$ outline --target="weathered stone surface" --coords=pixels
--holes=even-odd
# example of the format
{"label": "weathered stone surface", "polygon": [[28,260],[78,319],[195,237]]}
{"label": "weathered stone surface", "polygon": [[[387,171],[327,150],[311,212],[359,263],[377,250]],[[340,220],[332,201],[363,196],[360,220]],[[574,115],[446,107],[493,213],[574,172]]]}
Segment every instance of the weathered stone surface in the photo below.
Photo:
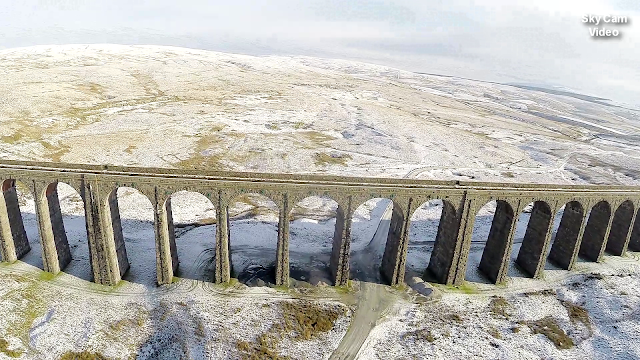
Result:
{"label": "weathered stone surface", "polygon": [[635,213],[633,202],[629,201],[625,201],[617,209],[614,214],[609,235],[606,246],[606,250],[611,254],[619,256],[623,255],[626,249],[629,232]]}
{"label": "weathered stone surface", "polygon": [[290,206],[288,196],[288,194],[283,194],[279,209],[278,239],[277,246],[275,277],[276,285],[282,286],[288,284],[289,278],[289,226]]}
{"label": "weathered stone surface", "polygon": [[[123,240],[115,191],[112,192],[107,201],[103,205],[95,186],[89,182],[82,180],[80,193],[83,200],[85,212],[85,220],[91,265],[93,272],[93,278],[96,283],[107,285],[116,285],[129,267],[126,251]],[[115,256],[111,255],[109,243],[114,243],[113,249]],[[114,208],[114,213],[110,210]]]}
{"label": "weathered stone surface", "polygon": [[593,261],[599,262],[601,258],[607,236],[611,223],[611,207],[609,203],[605,201],[599,201],[591,210],[583,236],[580,248],[579,255],[584,258]]}
{"label": "weathered stone surface", "polygon": [[456,249],[456,238],[458,235],[464,202],[463,198],[458,209],[449,201],[443,201],[443,207],[435,243],[427,270],[432,273],[438,282],[443,283],[448,283],[448,278],[453,264],[453,260]]}
{"label": "weathered stone surface", "polygon": [[506,269],[504,269],[509,263],[510,250],[513,235],[514,223],[514,210],[507,202],[498,200],[496,209],[487,241],[479,266],[480,270],[494,283],[502,283]]}
{"label": "weathered stone surface", "polygon": [[409,225],[409,218],[404,215],[410,213],[411,210],[409,206],[403,210],[398,203],[394,202],[394,206],[391,218],[390,225],[385,248],[382,260],[381,268],[381,272],[384,277],[391,285],[395,285],[404,282],[404,277],[406,257],[408,242],[408,237],[407,233]]}
{"label": "weathered stone surface", "polygon": [[549,241],[551,225],[552,215],[550,206],[546,203],[542,201],[537,201],[534,204],[524,238],[516,261],[518,265],[533,277],[538,277],[542,269],[543,255],[547,253],[545,250]]}
{"label": "weathered stone surface", "polygon": [[60,270],[63,270],[71,261],[71,256],[70,249],[62,217],[62,213],[60,209],[59,199],[57,189],[57,182],[48,186],[46,192],[46,201],[48,205],[50,226],[52,231]]}
{"label": "weathered stone surface", "polygon": [[128,270],[130,266],[126,249],[120,216],[120,214],[116,191],[115,190],[111,192],[108,201],[108,207],[109,211],[107,214],[111,224],[112,224],[113,236],[113,240],[116,253],[120,276],[123,276]]}
{"label": "weathered stone surface", "polygon": [[640,217],[636,216],[631,234],[628,245],[628,249],[632,251],[640,251]]}
{"label": "weathered stone surface", "polygon": [[579,247],[579,239],[584,229],[586,222],[586,215],[583,207],[578,201],[573,201],[566,204],[554,241],[549,254],[549,259],[560,267],[568,270],[572,267],[575,260],[576,249]]}
{"label": "weathered stone surface", "polygon": [[330,270],[334,280],[334,284],[340,286],[346,285],[349,279],[350,269],[349,262],[351,235],[351,228],[352,208],[351,199],[343,206],[338,206],[336,214],[336,222],[332,248],[332,252],[330,262]]}
{"label": "weathered stone surface", "polygon": [[0,199],[0,236],[2,240],[0,245],[0,253],[3,261],[13,262],[21,258],[31,250],[22,219],[19,206],[17,193],[14,180],[9,179],[4,181],[2,187],[3,195]]}

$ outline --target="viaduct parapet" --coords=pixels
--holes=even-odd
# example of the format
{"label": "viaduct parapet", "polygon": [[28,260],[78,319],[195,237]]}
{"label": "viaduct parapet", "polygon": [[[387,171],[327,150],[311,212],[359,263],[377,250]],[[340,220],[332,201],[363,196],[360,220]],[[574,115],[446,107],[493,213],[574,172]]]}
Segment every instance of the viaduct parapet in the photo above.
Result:
{"label": "viaduct parapet", "polygon": [[[459,286],[464,280],[475,217],[480,208],[492,200],[497,206],[479,269],[496,284],[506,280],[517,217],[529,203],[534,203],[524,238],[516,262],[533,278],[541,277],[547,258],[564,269],[571,270],[578,256],[597,262],[601,261],[605,251],[621,257],[628,249],[640,252],[640,221],[635,221],[640,202],[640,189],[635,187],[493,183],[376,178],[231,172],[192,171],[167,169],[9,161],[5,160],[0,163],[3,196],[0,196],[0,253],[3,261],[14,262],[30,251],[19,207],[15,183],[19,181],[29,186],[34,197],[45,271],[58,274],[72,259],[62,219],[56,185],[63,182],[75,188],[83,199],[93,279],[97,284],[116,285],[128,269],[129,265],[120,219],[116,192],[119,187],[135,188],[148,197],[154,208],[157,284],[170,284],[179,263],[176,247],[171,208],[171,195],[183,190],[201,193],[215,205],[217,220],[215,243],[215,282],[228,282],[231,276],[228,209],[238,195],[252,193],[262,194],[275,202],[279,210],[279,218],[276,263],[276,284],[287,285],[289,277],[289,226],[292,206],[310,196],[329,197],[338,203],[330,266],[335,285],[345,285],[349,278],[351,218],[358,205],[372,198],[387,198],[393,202],[393,211],[380,271],[390,285],[404,282],[410,220],[414,211],[427,201],[441,199],[443,208],[435,242],[427,270],[440,283]],[[564,206],[564,210],[555,238],[551,239],[554,215]]]}

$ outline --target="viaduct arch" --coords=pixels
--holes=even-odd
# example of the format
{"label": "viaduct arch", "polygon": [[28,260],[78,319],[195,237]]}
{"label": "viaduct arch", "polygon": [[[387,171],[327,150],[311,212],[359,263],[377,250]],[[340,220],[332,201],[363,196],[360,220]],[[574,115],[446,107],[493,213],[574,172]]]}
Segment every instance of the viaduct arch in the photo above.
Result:
{"label": "viaduct arch", "polygon": [[[231,276],[231,263],[229,235],[229,207],[233,199],[242,194],[256,193],[271,199],[277,206],[279,215],[276,257],[276,285],[287,285],[289,277],[289,225],[293,206],[310,196],[330,198],[338,203],[330,264],[334,285],[345,285],[349,279],[351,223],[355,208],[372,197],[392,200],[393,209],[381,267],[382,276],[392,285],[402,283],[404,279],[411,216],[420,205],[431,200],[442,200],[443,206],[434,247],[427,270],[440,283],[459,286],[464,280],[475,217],[482,206],[494,200],[497,206],[479,268],[492,282],[505,282],[515,230],[514,218],[530,203],[534,204],[521,248],[516,261],[531,277],[540,277],[547,259],[570,271],[579,256],[599,263],[605,250],[614,255],[624,255],[627,249],[640,250],[640,222],[636,218],[640,202],[640,189],[635,187],[570,185],[515,184],[305,175],[201,171],[130,167],[12,161],[3,160],[0,164],[0,178],[3,193],[0,197],[0,254],[3,261],[15,262],[30,250],[21,218],[15,186],[16,180],[26,184],[34,196],[45,270],[54,274],[64,270],[72,258],[62,220],[56,186],[59,181],[68,184],[81,194],[84,204],[87,235],[94,282],[112,286],[118,283],[129,267],[122,231],[116,193],[119,187],[130,187],[138,190],[151,201],[154,212],[157,284],[170,284],[179,265],[171,208],[171,195],[179,191],[197,192],[207,197],[214,206],[217,220],[215,239],[215,282],[228,282]],[[554,240],[552,234],[554,215],[565,208]]]}

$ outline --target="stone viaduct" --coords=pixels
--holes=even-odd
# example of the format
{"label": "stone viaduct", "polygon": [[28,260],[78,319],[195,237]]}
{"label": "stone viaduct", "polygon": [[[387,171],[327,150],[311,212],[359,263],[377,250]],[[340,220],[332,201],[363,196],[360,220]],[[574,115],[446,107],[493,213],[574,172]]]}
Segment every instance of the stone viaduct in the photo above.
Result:
{"label": "stone viaduct", "polygon": [[[464,280],[475,217],[480,208],[491,201],[496,201],[496,210],[479,268],[494,283],[505,282],[517,217],[530,202],[534,204],[516,263],[534,278],[541,275],[547,258],[562,268],[571,270],[578,256],[597,262],[602,261],[604,251],[620,256],[628,249],[640,252],[640,221],[635,221],[640,202],[640,189],[631,187],[521,184],[327,176],[178,170],[168,169],[9,161],[0,162],[0,174],[3,194],[0,198],[0,251],[3,261],[14,262],[30,251],[18,203],[15,181],[28,185],[34,197],[45,271],[57,274],[71,261],[71,254],[62,219],[57,191],[57,182],[64,182],[77,190],[84,202],[87,236],[94,281],[99,284],[116,285],[129,267],[120,219],[116,191],[120,187],[133,187],[148,197],[154,207],[157,284],[170,284],[179,263],[175,242],[171,205],[171,194],[183,190],[198,192],[206,196],[215,205],[217,220],[215,243],[215,282],[228,282],[231,276],[228,209],[234,198],[242,194],[257,193],[272,199],[279,207],[279,219],[276,264],[276,284],[287,285],[289,276],[289,224],[292,206],[309,196],[331,197],[338,204],[330,267],[335,285],[345,285],[349,278],[351,217],[358,205],[372,198],[387,198],[393,202],[392,216],[380,271],[391,285],[403,282],[408,244],[408,232],[411,214],[425,202],[436,199],[442,200],[443,208],[436,239],[427,271],[440,283],[459,286]],[[553,216],[564,206],[564,210],[556,235],[552,240]]]}

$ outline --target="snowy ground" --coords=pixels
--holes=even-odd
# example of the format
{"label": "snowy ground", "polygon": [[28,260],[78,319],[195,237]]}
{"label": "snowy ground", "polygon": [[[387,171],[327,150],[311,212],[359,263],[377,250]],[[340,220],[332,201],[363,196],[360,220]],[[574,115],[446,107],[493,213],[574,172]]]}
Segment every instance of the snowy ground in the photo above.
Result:
{"label": "snowy ground", "polygon": [[[349,298],[329,288],[310,296],[302,292],[277,290],[266,287],[249,288],[241,284],[228,287],[211,284],[211,275],[200,264],[209,259],[204,250],[213,246],[215,225],[193,226],[200,220],[212,215],[205,199],[191,193],[179,193],[174,197],[175,223],[190,223],[193,227],[179,228],[176,233],[181,265],[178,282],[161,288],[155,286],[155,256],[151,207],[143,195],[129,189],[121,189],[118,194],[126,245],[131,267],[123,283],[114,289],[90,283],[90,272],[82,203],[72,187],[61,184],[59,190],[64,223],[72,250],[73,261],[63,274],[51,279],[42,272],[41,251],[35,218],[33,198],[20,192],[21,208],[32,251],[16,264],[0,266],[0,305],[3,315],[0,319],[0,337],[9,342],[9,349],[23,354],[25,358],[57,358],[66,351],[92,350],[114,358],[127,358],[134,354],[143,359],[164,358],[231,358],[243,356],[237,345],[241,341],[255,342],[256,338],[278,324],[282,316],[281,303],[288,301],[310,301],[318,307],[336,307],[343,312],[331,330],[308,340],[295,340],[295,332],[283,337],[274,348],[283,356],[319,358],[326,357],[336,347],[346,330],[350,317]],[[270,242],[252,232],[271,225],[260,220],[234,220],[232,233],[245,235],[236,238],[232,251],[249,245],[259,254],[262,248],[272,248]],[[6,356],[0,349],[0,358]],[[263,261],[273,261],[262,256]]]}
{"label": "snowy ground", "polygon": [[[630,359],[640,358],[640,344],[637,340],[640,311],[640,297],[637,290],[640,285],[639,253],[625,258],[607,257],[604,264],[582,263],[576,268],[581,274],[556,271],[544,281],[535,281],[528,279],[514,279],[504,288],[497,289],[490,286],[464,288],[462,293],[443,289],[440,299],[426,302],[399,301],[375,327],[359,354],[358,359],[420,358],[469,358],[478,359],[495,358],[538,359],[542,358],[565,359],[603,358]],[[560,349],[543,333],[536,333],[528,324],[548,317],[546,324],[551,330],[554,323],[557,327],[550,337],[566,341],[568,337],[573,345]]]}
{"label": "snowy ground", "polygon": [[[256,57],[153,46],[73,45],[4,50],[0,52],[0,157],[5,158],[154,166],[443,179],[528,182],[639,184],[638,110],[513,87],[453,78],[417,74],[368,64],[301,57]],[[135,190],[123,187],[117,191],[130,267],[121,286],[109,288],[91,284],[82,202],[71,188],[61,183],[58,188],[73,260],[64,273],[52,279],[44,273],[32,198],[21,190],[21,208],[32,251],[17,263],[0,265],[0,358],[21,354],[23,358],[57,358],[66,351],[94,351],[113,358],[180,358],[249,358],[244,342],[264,345],[268,351],[297,358],[328,358],[344,338],[354,341],[347,327],[365,332],[362,349],[342,345],[359,358],[640,358],[637,346],[640,271],[637,253],[623,258],[606,256],[603,265],[580,261],[573,273],[546,266],[544,280],[531,280],[511,263],[507,287],[491,285],[477,270],[496,205],[489,202],[476,218],[465,285],[459,289],[430,284],[428,300],[410,288],[375,290],[356,280],[349,291],[307,285],[329,283],[327,269],[335,223],[335,201],[310,197],[296,206],[290,226],[292,290],[267,287],[269,276],[259,275],[261,282],[215,286],[208,266],[215,237],[215,209],[203,195],[184,192],[173,195],[172,204],[180,263],[177,283],[157,288],[151,202]],[[260,195],[247,195],[231,208],[231,246],[234,275],[244,281],[258,269],[269,270],[275,260],[278,221],[275,204]],[[351,278],[379,280],[379,275],[365,272],[380,263],[384,244],[372,242],[390,200],[372,199],[359,206],[353,216]],[[418,209],[411,220],[407,279],[422,275],[428,264],[443,205],[434,200]],[[275,330],[287,320],[285,301],[308,302],[308,309],[341,309],[332,329],[305,339]],[[550,317],[575,345],[560,351],[547,336],[533,333],[531,322]],[[530,214],[520,214],[511,258],[516,258]],[[569,302],[585,308],[578,320]]]}

